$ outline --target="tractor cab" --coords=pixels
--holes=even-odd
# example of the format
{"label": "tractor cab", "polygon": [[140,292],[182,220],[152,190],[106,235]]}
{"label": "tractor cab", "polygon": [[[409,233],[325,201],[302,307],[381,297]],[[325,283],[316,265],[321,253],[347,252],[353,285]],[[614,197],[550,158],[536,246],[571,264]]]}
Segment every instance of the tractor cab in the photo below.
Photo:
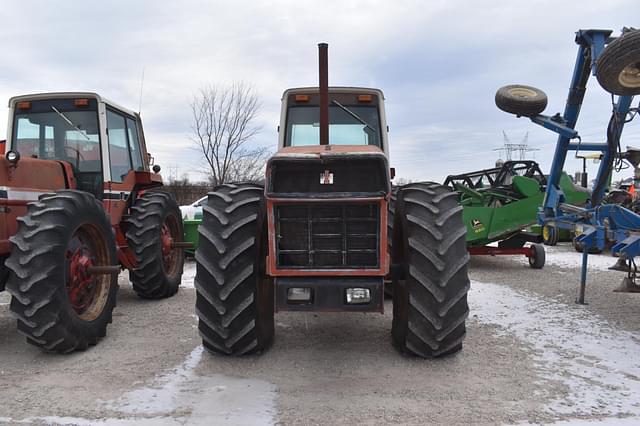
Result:
{"label": "tractor cab", "polygon": [[[375,146],[388,155],[388,141],[386,120],[384,108],[384,96],[381,90],[377,89],[342,87],[328,88],[329,102],[328,109],[329,145],[340,145]],[[318,88],[298,88],[285,91],[282,98],[282,110],[279,137],[279,148],[320,145],[320,97]]]}
{"label": "tractor cab", "polygon": [[[14,97],[8,102],[10,108],[6,151],[9,162],[17,164],[21,159],[53,160],[64,163],[66,186],[89,192],[99,199],[104,199],[105,183],[123,183],[130,172],[149,170],[140,118],[138,114],[105,100],[95,93],[50,93]],[[30,184],[31,188],[39,188],[38,184]]]}

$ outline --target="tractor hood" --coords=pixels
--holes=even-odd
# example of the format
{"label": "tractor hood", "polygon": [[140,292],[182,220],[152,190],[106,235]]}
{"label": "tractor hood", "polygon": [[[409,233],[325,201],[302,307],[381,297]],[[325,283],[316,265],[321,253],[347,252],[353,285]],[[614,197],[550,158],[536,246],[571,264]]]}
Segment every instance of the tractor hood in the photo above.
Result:
{"label": "tractor hood", "polygon": [[280,150],[269,160],[267,167],[266,187],[267,195],[272,197],[309,198],[374,197],[386,196],[390,190],[389,168],[386,156],[377,146],[337,146],[329,145],[321,146],[315,145],[300,147],[287,147]]}
{"label": "tractor hood", "polygon": [[68,187],[63,164],[57,161],[28,158],[21,158],[14,167],[4,156],[0,154],[0,257],[9,253],[10,249],[8,238],[16,233],[18,224],[17,218],[26,214],[27,203],[37,200],[39,195]]}

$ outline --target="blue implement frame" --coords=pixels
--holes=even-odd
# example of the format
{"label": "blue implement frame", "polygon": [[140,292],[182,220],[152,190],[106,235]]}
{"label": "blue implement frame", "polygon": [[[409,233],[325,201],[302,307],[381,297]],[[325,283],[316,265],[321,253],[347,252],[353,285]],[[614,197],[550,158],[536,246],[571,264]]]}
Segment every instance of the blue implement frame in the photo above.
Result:
{"label": "blue implement frame", "polygon": [[612,163],[617,151],[617,143],[633,101],[633,96],[618,96],[613,104],[612,121],[615,125],[607,131],[608,139],[606,143],[582,143],[579,135],[575,128],[580,112],[586,90],[586,85],[590,75],[595,74],[595,63],[611,39],[612,30],[601,30],[591,29],[577,31],[575,40],[579,47],[568,96],[563,115],[557,114],[553,116],[538,115],[530,117],[531,121],[557,133],[558,137],[543,204],[538,214],[538,222],[543,225],[547,224],[566,229],[582,231],[576,241],[583,245],[583,252],[580,289],[576,303],[584,304],[587,271],[588,253],[594,247],[604,251],[607,242],[613,242],[612,254],[616,254],[629,261],[629,279],[635,278],[635,263],[633,259],[640,254],[640,215],[618,205],[601,205],[601,201],[605,193],[606,185],[596,185],[590,201],[582,208],[565,204],[565,197],[559,185],[568,151],[599,151],[603,154],[597,176],[596,182],[604,182],[612,172]]}

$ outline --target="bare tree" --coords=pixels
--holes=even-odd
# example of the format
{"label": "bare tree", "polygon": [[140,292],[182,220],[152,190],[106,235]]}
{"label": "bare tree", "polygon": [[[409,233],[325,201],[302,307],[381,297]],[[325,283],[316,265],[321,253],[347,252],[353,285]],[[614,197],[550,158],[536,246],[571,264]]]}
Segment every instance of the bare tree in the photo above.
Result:
{"label": "bare tree", "polygon": [[209,166],[210,180],[213,185],[218,185],[226,182],[258,180],[262,178],[265,161],[269,154],[268,149],[251,147],[248,143],[253,136],[260,132],[261,127],[255,123],[260,107],[260,103],[253,87],[242,83],[235,83],[229,86],[216,86],[210,85],[200,89],[193,99],[191,105],[193,117],[192,138],[196,144],[201,150]]}

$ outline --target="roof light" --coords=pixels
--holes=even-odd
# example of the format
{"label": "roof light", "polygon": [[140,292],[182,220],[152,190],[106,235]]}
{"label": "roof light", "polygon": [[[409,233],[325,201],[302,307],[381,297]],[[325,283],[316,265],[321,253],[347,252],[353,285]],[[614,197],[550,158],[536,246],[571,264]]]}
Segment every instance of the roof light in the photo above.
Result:
{"label": "roof light", "polygon": [[308,102],[309,100],[309,95],[300,94],[296,94],[298,95],[295,95],[295,101],[298,102]]}
{"label": "roof light", "polygon": [[74,101],[74,105],[77,107],[85,107],[89,106],[89,99],[83,98],[79,99],[75,99]]}
{"label": "roof light", "polygon": [[372,99],[372,95],[364,94],[360,95],[358,95],[358,102],[371,102],[373,98]]}
{"label": "roof light", "polygon": [[17,105],[16,105],[19,110],[26,110],[31,108],[31,102],[25,101],[21,102],[18,102]]}

